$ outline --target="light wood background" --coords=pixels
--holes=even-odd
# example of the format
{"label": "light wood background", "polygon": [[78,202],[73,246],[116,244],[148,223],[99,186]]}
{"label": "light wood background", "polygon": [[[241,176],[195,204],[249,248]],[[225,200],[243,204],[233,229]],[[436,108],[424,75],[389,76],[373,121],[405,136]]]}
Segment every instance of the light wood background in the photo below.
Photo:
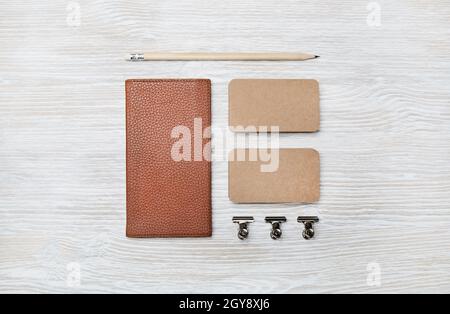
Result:
{"label": "light wood background", "polygon": [[[408,0],[371,2],[359,0],[325,1],[270,0],[102,1],[60,1],[3,1],[0,5],[0,292],[63,293],[157,293],[351,293],[450,292],[450,3],[446,0]],[[124,234],[125,218],[125,175],[124,80],[128,78],[210,78],[213,82],[213,123],[215,128],[227,128],[227,83],[234,78],[316,78],[321,84],[321,131],[316,134],[290,134],[281,136],[282,147],[313,147],[320,151],[322,162],[321,202],[311,205],[234,205],[227,198],[227,164],[220,160],[213,165],[213,238],[195,239],[127,239]],[[125,53],[141,51],[302,51],[321,55],[321,59],[305,62],[162,62],[130,63],[123,61]],[[251,235],[247,242],[238,241],[231,217],[236,214],[252,214],[259,221],[250,226]],[[317,239],[309,242],[300,239],[301,226],[294,219],[302,214],[318,214]],[[269,228],[262,218],[269,214],[286,215],[290,221],[284,227],[285,236],[280,242],[269,239]],[[381,25],[372,22],[379,4]]]}

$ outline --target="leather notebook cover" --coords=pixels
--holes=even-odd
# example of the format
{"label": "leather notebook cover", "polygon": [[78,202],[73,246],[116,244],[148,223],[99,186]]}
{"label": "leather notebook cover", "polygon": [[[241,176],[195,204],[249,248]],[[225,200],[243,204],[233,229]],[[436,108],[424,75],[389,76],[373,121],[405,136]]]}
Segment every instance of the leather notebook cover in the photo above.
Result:
{"label": "leather notebook cover", "polygon": [[[210,158],[191,159],[190,145],[186,146],[188,159],[177,161],[177,157],[173,157],[174,144],[179,140],[177,131],[174,138],[174,128],[180,128],[191,133],[187,139],[192,145],[192,152],[195,145],[205,147],[206,154],[210,153],[207,144],[210,140],[204,138],[203,130],[196,125],[194,121],[201,121],[203,129],[211,125],[211,84],[209,80],[126,80],[126,146],[127,225],[126,232],[128,237],[210,237],[212,232],[211,203],[211,167]],[[200,141],[195,139],[194,128],[196,132],[200,132]]]}
{"label": "leather notebook cover", "polygon": [[[258,149],[236,149],[231,152],[229,164],[229,197],[232,202],[237,203],[312,203],[318,201],[320,196],[320,157],[318,152],[313,149],[284,149],[269,151],[270,158],[267,158],[266,154],[262,155]],[[262,165],[271,166],[263,169]],[[251,155],[256,157],[250,158]]]}
{"label": "leather notebook cover", "polygon": [[[230,82],[229,87],[229,125],[231,128],[236,127],[244,127],[248,130],[233,130],[239,132],[256,132],[262,126],[269,127],[269,132],[271,126],[278,126],[280,132],[315,132],[319,130],[320,126],[320,112],[319,83],[315,80],[293,79],[235,79]],[[253,131],[250,127],[256,127]]]}

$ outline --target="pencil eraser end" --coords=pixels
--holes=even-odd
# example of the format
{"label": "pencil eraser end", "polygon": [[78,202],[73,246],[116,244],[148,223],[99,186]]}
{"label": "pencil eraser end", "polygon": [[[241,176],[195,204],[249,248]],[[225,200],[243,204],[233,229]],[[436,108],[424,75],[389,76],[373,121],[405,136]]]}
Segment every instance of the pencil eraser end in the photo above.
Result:
{"label": "pencil eraser end", "polygon": [[126,60],[129,61],[144,61],[144,54],[136,53],[132,53],[134,54],[129,54],[126,56]]}

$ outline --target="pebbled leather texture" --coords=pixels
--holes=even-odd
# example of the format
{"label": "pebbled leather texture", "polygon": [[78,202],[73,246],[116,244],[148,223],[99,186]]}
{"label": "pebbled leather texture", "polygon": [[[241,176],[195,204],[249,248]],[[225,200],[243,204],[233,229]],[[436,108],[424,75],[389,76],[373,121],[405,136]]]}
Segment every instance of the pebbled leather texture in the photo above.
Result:
{"label": "pebbled leather texture", "polygon": [[[180,125],[188,127],[191,131],[193,143],[195,118],[202,118],[203,128],[211,126],[211,80],[196,79],[190,80],[162,80],[127,80],[125,84],[126,88],[126,135],[127,207],[127,224],[126,233],[128,237],[210,237],[212,232],[211,201],[211,162],[204,159],[200,161],[173,161],[171,154],[172,145],[178,140],[171,137],[172,128]],[[203,139],[203,144],[207,143],[210,139]]]}

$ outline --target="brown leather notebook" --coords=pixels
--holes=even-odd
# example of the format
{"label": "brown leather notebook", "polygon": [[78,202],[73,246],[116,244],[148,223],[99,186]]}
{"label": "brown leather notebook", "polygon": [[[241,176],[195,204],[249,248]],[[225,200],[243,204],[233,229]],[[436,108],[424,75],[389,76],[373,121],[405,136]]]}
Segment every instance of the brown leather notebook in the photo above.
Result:
{"label": "brown leather notebook", "polygon": [[212,232],[211,203],[211,173],[209,133],[211,121],[211,81],[202,79],[184,80],[126,80],[126,118],[127,224],[126,233],[128,237],[210,237]]}

